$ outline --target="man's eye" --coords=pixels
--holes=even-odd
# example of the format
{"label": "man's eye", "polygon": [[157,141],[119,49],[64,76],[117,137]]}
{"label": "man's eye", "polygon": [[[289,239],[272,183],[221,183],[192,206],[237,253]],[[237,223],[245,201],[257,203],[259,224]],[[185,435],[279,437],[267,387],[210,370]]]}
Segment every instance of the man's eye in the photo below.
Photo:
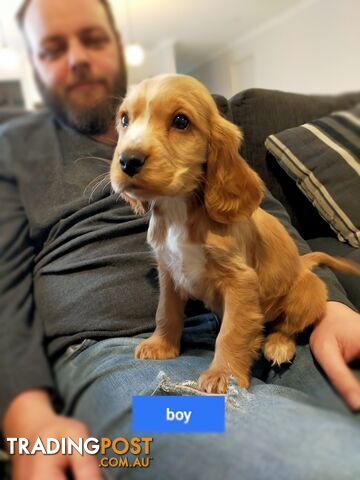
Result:
{"label": "man's eye", "polygon": [[189,120],[186,116],[182,114],[177,114],[173,119],[172,123],[172,127],[173,127],[180,130],[185,130],[190,125],[190,121]]}
{"label": "man's eye", "polygon": [[121,116],[121,124],[123,128],[126,128],[129,124],[129,119],[127,114],[125,113],[124,112]]}
{"label": "man's eye", "polygon": [[60,56],[64,53],[64,48],[52,48],[54,49],[49,49],[41,51],[39,55],[40,59],[49,61],[54,60]]}
{"label": "man's eye", "polygon": [[87,46],[95,48],[102,48],[107,42],[108,44],[108,38],[106,37],[100,36],[102,37],[91,37],[85,38],[83,39],[83,43]]}

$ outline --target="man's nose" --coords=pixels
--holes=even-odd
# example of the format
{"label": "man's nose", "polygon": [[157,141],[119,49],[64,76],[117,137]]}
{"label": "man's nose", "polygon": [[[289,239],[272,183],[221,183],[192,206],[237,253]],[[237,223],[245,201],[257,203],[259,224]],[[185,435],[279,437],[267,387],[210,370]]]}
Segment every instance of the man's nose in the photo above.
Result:
{"label": "man's nose", "polygon": [[81,43],[78,39],[74,39],[74,40],[70,42],[68,49],[68,59],[69,65],[71,69],[75,69],[77,67],[87,65],[89,64],[89,55],[87,49]]}
{"label": "man's nose", "polygon": [[131,177],[135,176],[140,171],[144,164],[147,157],[143,152],[134,150],[127,150],[122,152],[119,158],[120,167],[124,173]]}

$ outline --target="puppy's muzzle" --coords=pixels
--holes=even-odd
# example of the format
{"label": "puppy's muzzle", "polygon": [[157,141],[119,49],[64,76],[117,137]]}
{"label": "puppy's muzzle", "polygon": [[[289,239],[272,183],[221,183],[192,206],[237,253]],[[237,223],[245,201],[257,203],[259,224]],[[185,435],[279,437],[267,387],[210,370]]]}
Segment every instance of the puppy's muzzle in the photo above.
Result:
{"label": "puppy's muzzle", "polygon": [[120,154],[119,161],[121,170],[129,176],[132,177],[140,171],[144,164],[147,156],[143,152],[132,150],[127,150]]}

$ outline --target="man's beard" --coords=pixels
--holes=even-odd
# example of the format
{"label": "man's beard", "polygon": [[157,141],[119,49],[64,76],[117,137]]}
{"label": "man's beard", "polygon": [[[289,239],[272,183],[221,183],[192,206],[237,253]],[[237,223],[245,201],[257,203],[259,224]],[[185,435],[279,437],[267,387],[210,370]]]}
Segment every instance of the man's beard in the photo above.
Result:
{"label": "man's beard", "polygon": [[115,122],[116,111],[119,104],[126,92],[126,71],[121,61],[119,71],[114,79],[111,86],[106,78],[94,78],[88,71],[87,67],[80,70],[75,74],[73,83],[92,81],[101,82],[106,90],[106,94],[97,102],[93,105],[89,104],[80,105],[70,99],[68,94],[70,90],[65,88],[65,92],[60,93],[53,89],[47,87],[40,78],[36,71],[34,73],[35,81],[47,107],[59,120],[86,135],[94,135],[106,133],[111,125]]}

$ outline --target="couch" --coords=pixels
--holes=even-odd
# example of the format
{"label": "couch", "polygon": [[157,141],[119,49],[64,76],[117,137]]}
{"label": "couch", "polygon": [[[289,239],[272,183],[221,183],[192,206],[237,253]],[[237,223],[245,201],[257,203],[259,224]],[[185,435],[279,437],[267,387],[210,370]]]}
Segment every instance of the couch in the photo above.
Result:
{"label": "couch", "polygon": [[[360,102],[360,92],[335,95],[304,95],[264,89],[249,89],[237,94],[227,101],[224,97],[214,96],[219,108],[225,116],[243,129],[244,137],[241,152],[243,156],[262,178],[270,192],[284,205],[294,225],[313,250],[320,250],[330,254],[344,257],[360,263],[360,248],[355,248],[338,240],[336,234],[298,187],[293,179],[281,168],[276,160],[267,150],[265,146],[265,140],[270,135],[305,123],[324,116],[338,110],[347,110]],[[335,272],[353,305],[360,310],[360,277],[351,276]],[[360,209],[360,190],[357,196],[358,203]]]}

